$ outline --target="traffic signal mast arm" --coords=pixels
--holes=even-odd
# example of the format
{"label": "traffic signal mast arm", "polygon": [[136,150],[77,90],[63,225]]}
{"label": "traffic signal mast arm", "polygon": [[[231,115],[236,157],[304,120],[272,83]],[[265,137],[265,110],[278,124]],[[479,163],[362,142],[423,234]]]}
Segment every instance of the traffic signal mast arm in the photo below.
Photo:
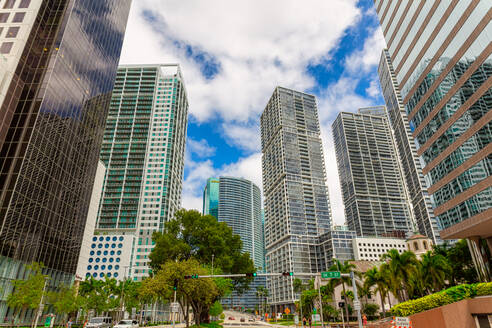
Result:
{"label": "traffic signal mast arm", "polygon": [[[257,273],[233,274],[211,275],[190,275],[183,277],[186,279],[209,278],[233,278],[263,276],[269,277],[276,276],[304,276],[311,277],[320,276],[322,273],[305,273],[285,272],[278,273]],[[341,277],[350,277],[350,274],[341,273]]]}

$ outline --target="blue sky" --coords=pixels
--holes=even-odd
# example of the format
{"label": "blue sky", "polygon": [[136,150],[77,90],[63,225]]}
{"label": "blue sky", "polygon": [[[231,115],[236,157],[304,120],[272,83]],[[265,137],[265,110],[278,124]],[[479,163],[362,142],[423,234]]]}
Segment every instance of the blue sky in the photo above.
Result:
{"label": "blue sky", "polygon": [[259,117],[275,87],[279,85],[311,93],[317,96],[327,175],[334,222],[342,225],[344,217],[331,131],[331,124],[340,111],[354,111],[361,107],[384,104],[377,75],[377,66],[384,43],[371,0],[312,0],[304,1],[276,0],[262,1],[258,0],[240,1],[214,0],[203,1],[157,0],[141,0],[133,2],[121,60],[121,64],[178,63],[182,66],[190,107],[183,191],[183,207],[201,209],[201,195],[206,179],[211,176],[228,175],[246,177],[261,186],[261,159],[259,125]]}

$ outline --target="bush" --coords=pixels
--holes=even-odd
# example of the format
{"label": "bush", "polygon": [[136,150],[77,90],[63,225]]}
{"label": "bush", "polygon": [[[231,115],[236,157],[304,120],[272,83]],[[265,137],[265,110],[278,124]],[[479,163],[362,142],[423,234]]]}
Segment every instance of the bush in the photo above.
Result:
{"label": "bush", "polygon": [[287,320],[293,320],[294,318],[294,314],[282,314],[282,319]]}
{"label": "bush", "polygon": [[414,300],[412,300],[398,304],[391,309],[391,314],[398,316],[407,316],[459,301],[466,299],[473,298],[476,296],[492,295],[492,282],[491,283],[465,284],[452,287],[434,294],[430,295]]}
{"label": "bush", "polygon": [[368,303],[364,305],[363,309],[363,313],[370,317],[376,316],[377,312],[378,314],[379,306],[376,304]]}
{"label": "bush", "polygon": [[225,314],[223,313],[220,314],[220,319],[223,320],[225,319]]}

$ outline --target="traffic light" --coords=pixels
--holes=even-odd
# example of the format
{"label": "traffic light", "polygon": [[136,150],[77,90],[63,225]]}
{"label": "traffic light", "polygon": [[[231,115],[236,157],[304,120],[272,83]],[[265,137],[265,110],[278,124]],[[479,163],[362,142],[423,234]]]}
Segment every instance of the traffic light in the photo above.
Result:
{"label": "traffic light", "polygon": [[257,275],[257,273],[246,273],[246,277],[256,277]]}
{"label": "traffic light", "polygon": [[177,291],[178,285],[178,279],[174,279],[174,283],[173,288],[174,291]]}
{"label": "traffic light", "polygon": [[197,279],[199,278],[198,274],[193,274],[195,275],[188,275],[184,276],[184,279]]}
{"label": "traffic light", "polygon": [[282,275],[285,276],[293,276],[293,272],[283,272]]}

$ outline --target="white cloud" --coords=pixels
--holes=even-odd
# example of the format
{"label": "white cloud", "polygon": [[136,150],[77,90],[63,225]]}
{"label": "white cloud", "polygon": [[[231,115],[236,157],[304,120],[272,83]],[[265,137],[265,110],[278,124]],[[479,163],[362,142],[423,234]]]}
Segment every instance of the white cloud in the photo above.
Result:
{"label": "white cloud", "polygon": [[381,30],[379,26],[370,30],[370,35],[365,41],[364,46],[361,50],[353,52],[351,55],[346,58],[345,66],[347,70],[353,73],[369,72],[375,65],[378,65],[381,55],[382,49],[386,47],[386,44]]}
{"label": "white cloud", "polygon": [[229,145],[238,147],[244,151],[249,152],[260,151],[261,147],[260,134],[260,130],[259,123],[256,122],[251,124],[240,124],[233,122],[224,122],[222,126],[224,136]]}
{"label": "white cloud", "polygon": [[[357,22],[361,14],[356,5],[356,0],[312,0],[308,5],[292,0],[271,0],[267,2],[258,0],[242,1],[211,0],[207,1],[153,0],[140,0],[134,3],[130,17],[124,44],[121,63],[145,63],[178,62],[182,65],[190,104],[190,113],[200,122],[209,120],[218,115],[227,121],[247,121],[261,113],[275,86],[280,85],[303,90],[314,86],[314,79],[304,70],[308,64],[318,62],[334,47],[347,28]],[[187,57],[181,43],[175,41],[181,41],[212,56],[220,66],[220,72],[211,79],[207,79],[200,73],[200,64]],[[146,11],[158,18],[153,26],[142,15]]]}
{"label": "white cloud", "polygon": [[368,88],[366,88],[365,92],[371,97],[375,98],[382,93],[381,92],[381,91],[379,79],[372,79]]}
{"label": "white cloud", "polygon": [[198,140],[188,137],[186,146],[186,150],[190,152],[191,154],[201,158],[209,157],[214,155],[216,151],[215,147],[209,145],[208,141],[204,139]]}

